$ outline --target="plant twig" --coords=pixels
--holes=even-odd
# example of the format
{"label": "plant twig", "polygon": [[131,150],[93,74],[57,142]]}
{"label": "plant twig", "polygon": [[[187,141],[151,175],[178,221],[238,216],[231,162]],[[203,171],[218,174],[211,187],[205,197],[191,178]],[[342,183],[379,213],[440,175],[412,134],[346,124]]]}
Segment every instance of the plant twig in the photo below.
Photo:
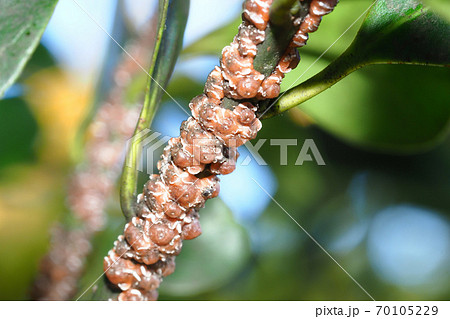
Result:
{"label": "plant twig", "polygon": [[183,0],[160,0],[160,17],[155,47],[151,61],[151,65],[149,71],[151,78],[148,79],[145,101],[132,139],[123,168],[123,172],[121,180],[120,200],[122,211],[128,221],[135,215],[135,207],[137,192],[138,168],[138,163],[141,157],[141,149],[140,145],[142,134],[149,129],[161,100],[163,93],[162,87],[166,87],[173,70],[176,59],[182,47],[182,39],[186,23],[189,6],[189,1]]}
{"label": "plant twig", "polygon": [[[261,127],[261,123],[255,114],[260,100],[278,96],[280,89],[279,85],[284,75],[297,65],[299,60],[296,48],[305,45],[308,33],[315,31],[323,15],[330,13],[336,4],[336,0],[325,2],[314,0],[306,12],[299,9],[301,17],[291,16],[283,26],[275,25],[268,31],[269,11],[272,1],[247,0],[244,4],[243,20],[238,33],[231,44],[223,49],[221,63],[208,75],[203,94],[192,99],[189,105],[192,116],[181,124],[180,137],[171,138],[158,163],[159,174],[151,175],[142,192],[137,198],[136,215],[125,225],[123,235],[119,235],[112,248],[104,259],[104,270],[108,281],[104,281],[97,294],[104,297],[107,289],[114,295],[114,287],[121,289],[116,300],[157,300],[159,287],[163,279],[175,271],[175,257],[180,253],[184,240],[194,239],[200,235],[199,211],[208,199],[218,196],[219,188],[217,175],[232,173],[236,166],[237,147],[254,138]],[[228,101],[240,103],[231,110],[224,105],[224,96],[228,96]],[[219,150],[212,153],[203,153],[211,148]],[[257,64],[258,52],[264,56]],[[309,1],[303,1],[302,5],[309,5]],[[203,156],[197,153],[198,146]],[[199,139],[203,144],[196,145]]]}

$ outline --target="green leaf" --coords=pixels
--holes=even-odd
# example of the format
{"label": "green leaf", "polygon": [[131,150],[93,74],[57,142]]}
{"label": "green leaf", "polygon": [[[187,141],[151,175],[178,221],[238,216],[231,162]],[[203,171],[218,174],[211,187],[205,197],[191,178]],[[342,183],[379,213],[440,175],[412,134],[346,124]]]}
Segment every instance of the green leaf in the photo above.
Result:
{"label": "green leaf", "polygon": [[[415,152],[430,147],[440,140],[448,131],[449,112],[445,102],[445,93],[448,87],[448,69],[434,70],[385,67],[380,71],[375,68],[363,73],[359,72],[338,87],[343,91],[333,90],[300,107],[320,125],[330,132],[359,145],[385,151],[402,152]],[[342,55],[313,77],[289,90],[263,116],[269,117],[299,105],[331,87],[356,70],[372,64],[404,64],[446,66],[450,65],[450,24],[415,0],[378,0],[370,10],[355,39],[351,45]]]}
{"label": "green leaf", "polygon": [[353,54],[355,59],[360,60],[360,64],[381,63],[405,63],[435,65],[450,65],[450,26],[447,22],[416,0],[378,0],[370,11],[355,40],[348,54]]}
{"label": "green leaf", "polygon": [[40,43],[36,48],[25,67],[17,81],[20,82],[24,79],[36,72],[43,69],[52,67],[56,66],[56,61],[49,51]]}
{"label": "green leaf", "polygon": [[448,87],[450,87],[450,71],[443,68],[431,68],[423,66],[414,67],[403,65],[392,66],[386,65],[370,66],[352,74],[344,81],[340,82],[330,90],[303,104],[299,108],[313,119],[316,123],[327,131],[357,146],[390,153],[412,153],[426,151],[442,141],[449,131],[450,109],[448,105]]}
{"label": "green leaf", "polygon": [[43,0],[39,1],[19,0],[14,1],[4,0],[0,0],[0,98],[9,86],[13,84],[20,74],[26,63],[37,46],[47,24],[54,10],[57,0]]}
{"label": "green leaf", "polygon": [[450,21],[450,2],[447,0],[423,0],[423,3],[429,7],[436,13],[449,21]]}
{"label": "green leaf", "polygon": [[6,99],[0,100],[0,167],[5,165],[29,160],[34,157],[34,144],[38,131],[38,127],[36,121],[27,104],[22,99],[16,98]]}

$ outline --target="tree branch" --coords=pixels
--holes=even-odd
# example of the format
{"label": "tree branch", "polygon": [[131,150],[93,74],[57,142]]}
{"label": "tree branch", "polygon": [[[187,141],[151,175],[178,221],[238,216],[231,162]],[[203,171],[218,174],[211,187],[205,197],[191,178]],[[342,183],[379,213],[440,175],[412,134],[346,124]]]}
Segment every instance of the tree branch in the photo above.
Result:
{"label": "tree branch", "polygon": [[[258,51],[253,64],[255,69],[266,76],[270,75],[278,64],[281,57],[287,50],[291,40],[296,31],[296,29],[292,22],[290,9],[285,6],[281,6],[275,14],[289,14],[289,19],[285,19],[281,25],[274,25],[266,28],[265,41],[258,46]],[[134,216],[134,205],[136,197],[136,167],[125,167],[124,177],[122,187],[122,202],[124,210],[128,219]],[[113,298],[118,293],[108,283],[105,277],[96,285],[96,291],[91,298],[95,300],[103,300]],[[309,10],[309,1],[302,1],[295,13],[295,17],[299,17],[302,19],[306,16]],[[238,104],[241,100],[228,99],[224,98],[221,106],[224,107]],[[144,118],[137,128],[136,132],[140,132],[140,130],[147,128],[149,123],[145,122],[146,118]],[[136,160],[139,156],[136,152],[130,151],[131,158]],[[259,101],[256,100],[251,102],[257,105]],[[146,114],[150,114],[143,111],[141,118]],[[143,108],[151,106],[146,104]]]}
{"label": "tree branch", "polygon": [[[273,72],[281,57],[286,51],[291,40],[296,31],[291,19],[291,11],[292,7],[287,6],[287,3],[294,2],[290,0],[276,0],[272,5],[270,13],[271,20],[266,30],[265,40],[257,46],[258,51],[253,62],[253,66],[255,70],[261,73],[265,76],[269,76]],[[293,15],[298,18],[304,19],[308,13],[310,1],[301,1]],[[239,100],[235,100],[225,97],[222,101],[222,106],[226,108],[231,108],[241,102]],[[263,108],[267,105],[267,100],[262,101],[251,101],[256,105],[258,105],[258,109]],[[284,17],[289,16],[277,24],[272,23],[272,16],[279,17]]]}

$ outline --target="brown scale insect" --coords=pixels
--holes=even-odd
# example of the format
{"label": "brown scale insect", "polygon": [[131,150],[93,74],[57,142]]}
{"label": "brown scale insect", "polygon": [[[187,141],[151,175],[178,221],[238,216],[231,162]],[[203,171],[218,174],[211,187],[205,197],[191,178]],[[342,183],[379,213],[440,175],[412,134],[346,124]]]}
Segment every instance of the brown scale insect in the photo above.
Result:
{"label": "brown scale insect", "polygon": [[200,219],[196,218],[190,223],[183,226],[182,233],[182,238],[186,240],[194,239],[195,238],[201,235],[202,232],[199,220]]}
{"label": "brown scale insect", "polygon": [[186,150],[193,159],[190,165],[208,164],[219,161],[223,159],[222,150],[223,145],[212,133],[203,129],[203,127],[192,117],[182,123],[180,131],[181,143],[183,145],[183,149]]}
{"label": "brown scale insect", "polygon": [[310,5],[310,9],[309,10],[311,15],[315,15],[316,16],[321,17],[330,13],[331,13],[338,2],[338,0],[321,0],[323,1],[317,0],[313,0]]}
{"label": "brown scale insect", "polygon": [[263,42],[265,37],[265,32],[257,29],[256,27],[248,23],[244,22],[240,25],[238,35],[234,38],[238,43],[238,47],[239,53],[243,56],[248,56],[252,58],[256,57],[257,49],[257,45]]}
{"label": "brown scale insect", "polygon": [[214,175],[209,176],[202,178],[198,178],[191,174],[174,165],[169,163],[161,169],[161,176],[168,187],[169,195],[183,208],[201,207],[207,199],[215,197],[219,194],[216,189],[216,184],[218,184],[218,178]]}
{"label": "brown scale insect", "polygon": [[139,211],[140,217],[148,219],[156,220],[156,218],[162,218],[156,216],[162,216],[165,214],[170,218],[177,218],[181,216],[185,210],[185,209],[179,206],[175,201],[170,198],[167,186],[161,179],[159,175],[154,174],[151,175],[149,180],[144,187],[144,200],[147,205],[140,205],[140,209]]}
{"label": "brown scale insect", "polygon": [[272,3],[272,0],[254,0],[252,1],[246,1],[244,4],[244,11],[243,16],[250,22],[260,30],[265,30],[269,21],[269,13],[270,7]]}
{"label": "brown scale insect", "polygon": [[255,117],[251,123],[243,124],[242,119],[249,110],[253,111],[254,107],[249,104],[240,104],[233,110],[223,108],[210,103],[206,100],[203,100],[199,103],[191,103],[190,105],[194,118],[197,113],[197,120],[207,130],[214,133],[226,146],[237,147],[241,146],[247,141],[256,137],[256,133],[261,127],[261,122]]}
{"label": "brown scale insect", "polygon": [[205,87],[204,92],[210,100],[211,99],[215,104],[220,104],[220,102],[223,98],[224,96],[223,81],[223,77],[221,71],[221,70],[217,65],[212,72],[209,74],[205,84]]}
{"label": "brown scale insect", "polygon": [[[223,78],[227,81],[227,85],[224,88],[225,95],[230,98],[238,99],[249,98],[256,96],[258,89],[264,79],[264,75],[253,69],[253,58],[251,55],[245,56],[241,55],[237,41],[241,42],[241,38],[238,36],[231,44],[231,45],[224,48],[222,55],[221,65]],[[249,42],[250,40],[249,36],[242,38]]]}
{"label": "brown scale insect", "polygon": [[121,301],[156,301],[158,298],[158,294],[157,290],[153,290],[146,292],[143,291],[138,289],[131,289],[123,292],[118,296],[118,300]]}
{"label": "brown scale insect", "polygon": [[148,235],[149,226],[147,221],[139,218],[135,217],[132,221],[126,224],[124,231],[124,237],[130,247],[129,252],[135,260],[148,265],[152,264],[159,260],[159,249],[158,245],[151,241]]}
{"label": "brown scale insect", "polygon": [[310,4],[310,8],[309,12],[303,21],[299,20],[294,20],[294,25],[298,25],[299,27],[290,44],[290,48],[286,52],[281,58],[279,63],[271,75],[264,80],[259,89],[257,97],[259,99],[263,99],[274,98],[278,96],[280,91],[280,84],[285,74],[289,72],[298,65],[300,58],[296,49],[305,45],[309,37],[309,33],[315,32],[319,26],[323,16],[330,13],[338,3],[338,0],[330,0],[324,1],[316,0],[312,0]]}
{"label": "brown scale insect", "polygon": [[[247,0],[244,4],[243,22],[240,27],[238,34],[230,45],[223,50],[220,67],[215,67],[208,77],[205,86],[204,93],[194,98],[189,105],[193,116],[181,124],[180,137],[170,139],[157,166],[161,175],[152,175],[139,196],[137,208],[138,217],[134,217],[125,227],[124,234],[120,236],[104,261],[104,267],[107,278],[121,289],[118,300],[156,300],[158,287],[164,277],[171,274],[175,269],[174,257],[181,251],[182,241],[198,237],[201,233],[198,211],[204,205],[206,200],[218,196],[219,190],[217,174],[230,174],[235,168],[238,154],[237,147],[254,138],[262,126],[255,113],[257,109],[248,99],[252,98],[261,99],[274,98],[279,95],[281,80],[287,72],[296,67],[299,61],[299,56],[296,48],[306,43],[308,33],[316,29],[323,15],[329,13],[336,4],[336,0],[322,1],[312,0],[309,15],[302,21],[293,21],[299,28],[289,47],[272,73],[266,78],[253,68],[253,60],[257,53],[257,45],[264,41],[266,28],[269,20],[269,11],[272,0]],[[234,99],[247,99],[230,109],[223,108],[221,104],[225,96]]]}
{"label": "brown scale insect", "polygon": [[323,16],[331,13],[338,2],[338,0],[330,0],[324,1],[316,0],[312,0],[310,4],[309,14],[305,18],[303,22],[301,22],[300,27],[298,31],[294,37],[291,43],[291,47],[301,47],[305,45],[308,39],[308,34],[316,31],[319,26]]}

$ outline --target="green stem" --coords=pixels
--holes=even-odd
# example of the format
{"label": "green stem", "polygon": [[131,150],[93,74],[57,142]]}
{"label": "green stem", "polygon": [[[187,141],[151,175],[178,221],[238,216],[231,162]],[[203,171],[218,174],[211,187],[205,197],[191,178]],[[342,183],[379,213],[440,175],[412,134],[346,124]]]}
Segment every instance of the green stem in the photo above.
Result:
{"label": "green stem", "polygon": [[130,145],[124,165],[121,181],[120,200],[122,210],[124,215],[128,220],[135,216],[135,208],[137,192],[138,170],[137,171],[138,164],[141,158],[141,152],[142,148],[140,143],[147,134],[161,100],[163,94],[172,73],[176,60],[182,47],[182,41],[188,13],[189,9],[189,0],[160,0],[160,11],[157,37],[149,71],[149,75],[144,104],[134,133],[130,143]]}

